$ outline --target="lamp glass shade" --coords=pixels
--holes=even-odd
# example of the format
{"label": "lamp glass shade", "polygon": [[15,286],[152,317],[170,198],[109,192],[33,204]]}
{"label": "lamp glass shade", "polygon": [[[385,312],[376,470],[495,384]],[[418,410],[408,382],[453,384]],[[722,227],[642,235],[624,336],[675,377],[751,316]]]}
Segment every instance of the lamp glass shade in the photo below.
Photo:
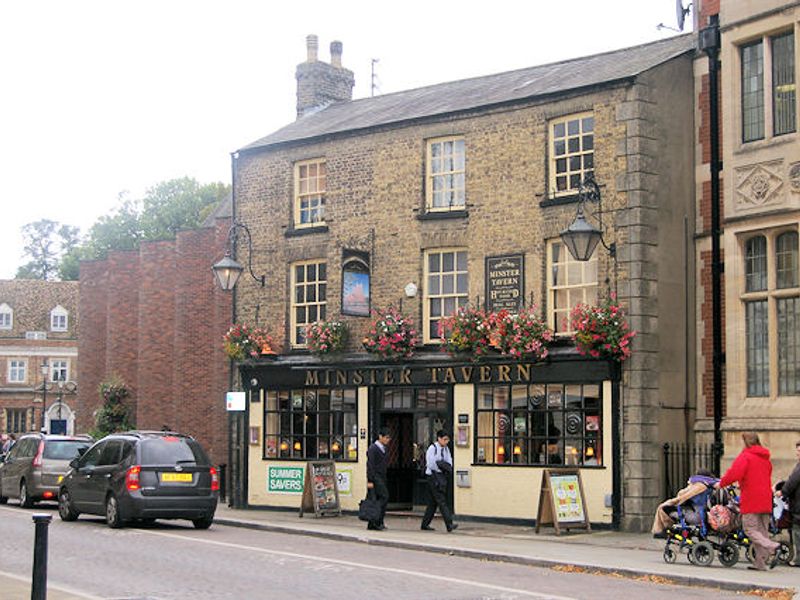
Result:
{"label": "lamp glass shade", "polygon": [[578,261],[588,261],[591,257],[602,236],[601,232],[587,222],[583,214],[579,213],[571,225],[560,234],[561,239],[574,259]]}
{"label": "lamp glass shade", "polygon": [[235,286],[244,269],[241,264],[232,259],[228,254],[219,261],[213,265],[212,269],[215,274],[220,287],[225,291],[231,291]]}
{"label": "lamp glass shade", "polygon": [[47,362],[43,362],[40,367],[41,373],[42,375],[47,376],[49,373],[49,365]]}

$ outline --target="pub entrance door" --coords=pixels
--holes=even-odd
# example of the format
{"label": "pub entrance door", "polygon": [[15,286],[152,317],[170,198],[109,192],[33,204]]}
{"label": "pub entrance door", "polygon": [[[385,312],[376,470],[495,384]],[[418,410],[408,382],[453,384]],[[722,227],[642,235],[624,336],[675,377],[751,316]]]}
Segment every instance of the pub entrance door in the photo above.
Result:
{"label": "pub entrance door", "polygon": [[434,440],[438,429],[452,430],[452,387],[394,387],[389,388],[374,388],[372,423],[377,427],[372,436],[376,437],[378,428],[387,427],[392,437],[388,450],[388,460],[387,481],[389,489],[389,510],[404,510],[421,509],[427,502],[428,493],[424,475],[426,450]]}

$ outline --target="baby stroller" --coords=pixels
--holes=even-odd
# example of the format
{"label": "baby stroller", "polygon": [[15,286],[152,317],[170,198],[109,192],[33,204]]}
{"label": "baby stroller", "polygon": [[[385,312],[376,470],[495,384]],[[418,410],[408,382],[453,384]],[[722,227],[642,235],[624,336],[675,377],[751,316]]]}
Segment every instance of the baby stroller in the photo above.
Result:
{"label": "baby stroller", "polygon": [[[786,510],[785,500],[781,498],[773,497],[773,511],[770,518],[769,531],[773,537],[779,534],[784,529],[791,527],[791,522],[783,518],[784,510]],[[728,534],[727,539],[734,543],[745,551],[745,556],[750,563],[753,563],[755,559],[755,549],[737,518],[736,527]],[[778,559],[784,563],[788,563],[792,555],[791,550],[789,545],[783,541],[775,540],[780,544],[778,550]],[[738,508],[739,497],[735,493],[735,488],[732,487],[727,490],[731,497],[734,505]]]}
{"label": "baby stroller", "polygon": [[715,555],[719,556],[720,563],[727,567],[733,566],[739,560],[739,551],[737,546],[719,534],[715,540],[708,524],[708,511],[714,491],[713,485],[719,480],[713,477],[704,475],[694,475],[689,480],[689,485],[679,493],[678,498],[691,494],[689,498],[676,505],[660,507],[675,523],[664,530],[666,542],[663,552],[663,559],[670,564],[675,562],[680,551],[685,549],[690,563],[700,566],[707,566],[711,564]]}

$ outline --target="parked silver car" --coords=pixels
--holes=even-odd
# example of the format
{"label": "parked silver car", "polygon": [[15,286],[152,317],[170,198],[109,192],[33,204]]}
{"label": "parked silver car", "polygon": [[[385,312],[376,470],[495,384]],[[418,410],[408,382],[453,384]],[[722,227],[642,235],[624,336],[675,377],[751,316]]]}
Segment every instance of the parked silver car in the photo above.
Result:
{"label": "parked silver car", "polygon": [[70,436],[30,433],[22,435],[6,455],[0,465],[0,504],[5,504],[10,497],[18,499],[21,506],[28,508],[40,500],[57,501],[59,485],[68,471],[70,461],[79,456],[91,446],[94,440],[88,436]]}

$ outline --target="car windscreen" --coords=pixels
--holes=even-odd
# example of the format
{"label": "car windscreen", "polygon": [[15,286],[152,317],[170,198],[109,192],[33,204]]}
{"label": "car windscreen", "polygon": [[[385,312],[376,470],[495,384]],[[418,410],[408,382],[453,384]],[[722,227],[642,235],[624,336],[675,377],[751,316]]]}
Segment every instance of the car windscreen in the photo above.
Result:
{"label": "car windscreen", "polygon": [[163,438],[148,439],[141,442],[141,461],[143,465],[170,465],[178,463],[186,464],[209,465],[209,461],[199,444],[194,440],[167,436]]}
{"label": "car windscreen", "polygon": [[62,460],[70,460],[79,456],[79,451],[90,447],[92,443],[88,441],[78,440],[50,440],[45,443],[43,458],[47,459]]}

